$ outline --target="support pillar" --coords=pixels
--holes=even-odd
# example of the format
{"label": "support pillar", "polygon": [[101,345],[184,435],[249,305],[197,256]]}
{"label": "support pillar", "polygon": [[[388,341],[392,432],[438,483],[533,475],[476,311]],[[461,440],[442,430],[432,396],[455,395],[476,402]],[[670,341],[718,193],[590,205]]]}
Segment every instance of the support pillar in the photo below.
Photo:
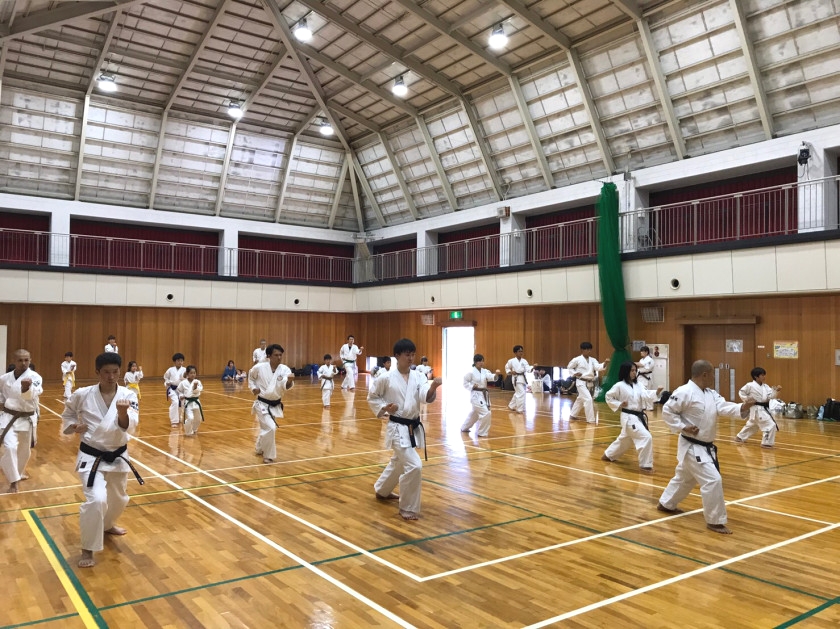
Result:
{"label": "support pillar", "polygon": [[219,251],[218,270],[218,275],[226,277],[238,277],[238,230],[234,228],[224,228],[219,235],[219,243],[220,247]]}
{"label": "support pillar", "polygon": [[49,263],[51,266],[70,267],[70,251],[71,247],[70,236],[70,213],[68,210],[54,209],[51,214],[50,229],[51,234],[50,236]]}
{"label": "support pillar", "polygon": [[423,231],[417,231],[417,277],[438,274],[438,249],[435,247],[438,243],[438,236],[437,232]]}
{"label": "support pillar", "polygon": [[526,226],[526,217],[522,215],[511,215],[500,218],[499,261],[500,267],[515,266],[525,264],[526,260],[527,247],[525,230]]}

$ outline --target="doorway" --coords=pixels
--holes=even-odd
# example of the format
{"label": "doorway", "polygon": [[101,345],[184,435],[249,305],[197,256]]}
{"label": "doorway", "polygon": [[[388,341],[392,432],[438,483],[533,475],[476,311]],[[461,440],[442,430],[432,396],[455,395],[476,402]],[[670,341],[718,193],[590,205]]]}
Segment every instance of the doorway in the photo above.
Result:
{"label": "doorway", "polygon": [[703,324],[686,326],[685,335],[685,367],[686,379],[690,378],[691,366],[694,361],[700,359],[707,359],[715,369],[716,383],[715,388],[721,396],[730,401],[740,401],[737,395],[738,390],[750,380],[750,371],[754,366],[755,354],[755,326],[748,324],[733,324],[721,325]]}
{"label": "doorway", "polygon": [[475,350],[474,333],[474,326],[452,326],[443,328],[443,371],[442,376],[444,380],[455,379],[461,381],[471,366]]}

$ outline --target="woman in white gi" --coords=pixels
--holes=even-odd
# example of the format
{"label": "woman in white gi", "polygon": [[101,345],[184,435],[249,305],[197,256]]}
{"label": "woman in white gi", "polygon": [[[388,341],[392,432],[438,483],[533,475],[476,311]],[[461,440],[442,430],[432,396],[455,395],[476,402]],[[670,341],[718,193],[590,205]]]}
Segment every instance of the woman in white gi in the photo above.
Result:
{"label": "woman in white gi", "polygon": [[197,368],[193,365],[186,366],[185,378],[178,386],[177,393],[183,407],[184,421],[184,434],[187,436],[192,436],[197,434],[201,421],[203,421],[203,410],[199,399],[203,388],[201,381],[197,379]]}
{"label": "woman in white gi", "polygon": [[320,366],[317,373],[320,384],[322,396],[323,408],[329,408],[331,395],[334,389],[334,378],[338,371],[332,363],[332,356],[329,354],[324,354],[324,364]]}
{"label": "woman in white gi", "polygon": [[356,366],[356,358],[363,352],[364,348],[356,346],[354,336],[349,335],[345,344],[340,348],[339,357],[343,364],[346,374],[345,378],[342,384],[342,389],[354,390],[357,373]]}
{"label": "woman in white gi", "polygon": [[132,390],[136,393],[138,401],[142,398],[141,397],[139,386],[139,383],[144,376],[141,366],[140,368],[135,361],[130,361],[128,364],[127,370],[124,376],[124,382],[126,387]]}
{"label": "woman in white gi", "polygon": [[65,354],[64,360],[61,365],[62,375],[62,381],[64,388],[64,400],[68,399],[72,393],[72,390],[75,386],[75,373],[77,366],[76,362],[73,359],[73,353],[68,351]]}
{"label": "woman in white gi", "polygon": [[294,375],[286,365],[280,364],[285,350],[278,344],[271,344],[266,349],[267,360],[255,364],[251,369],[248,376],[249,388],[256,397],[252,412],[257,415],[260,431],[256,439],[255,450],[256,455],[263,456],[263,463],[272,463],[277,456],[276,451],[275,433],[277,428],[276,418],[283,418],[283,408],[282,397],[293,385]]}
{"label": "woman in white gi", "polygon": [[758,429],[762,431],[761,448],[774,448],[775,438],[778,427],[769,410],[769,400],[776,398],[778,393],[781,389],[780,385],[771,387],[765,383],[766,371],[759,366],[751,370],[753,381],[746,384],[739,390],[739,397],[744,401],[751,399],[755,401],[755,405],[751,408],[749,417],[744,427],[735,438],[735,442],[740,443],[746,442]]}
{"label": "woman in white gi", "polygon": [[116,521],[123,512],[129,500],[126,490],[128,472],[132,471],[142,484],[140,477],[130,464],[127,452],[128,435],[134,433],[138,424],[138,405],[135,392],[118,385],[122,357],[114,353],[103,353],[96,357],[95,366],[100,383],[78,389],[70,398],[62,415],[64,434],[80,434],[81,440],[76,466],[86,500],[80,507],[80,521],[82,554],[78,565],[84,569],[96,564],[92,554],[103,549],[104,534],[125,535],[127,530],[116,525]]}
{"label": "woman in white gi", "polygon": [[468,432],[474,424],[478,421],[477,436],[482,437],[488,436],[491,423],[491,415],[489,397],[487,386],[489,381],[495,381],[502,374],[499,369],[494,373],[484,368],[484,356],[476,353],[472,369],[465,374],[463,382],[465,388],[471,392],[470,396],[472,408],[470,413],[460,428],[461,432]]}
{"label": "woman in white gi", "polygon": [[593,387],[600,371],[604,370],[610,359],[605,360],[602,364],[591,356],[592,345],[589,341],[580,343],[581,355],[573,359],[567,367],[569,371],[576,380],[577,397],[570,412],[570,419],[583,419],[580,414],[582,410],[588,423],[597,423],[597,418],[591,393],[589,387]]}
{"label": "woman in white gi", "polygon": [[653,445],[647,417],[644,412],[648,404],[656,400],[661,391],[649,391],[637,382],[637,366],[632,362],[621,363],[618,376],[619,380],[606,394],[605,401],[611,410],[620,412],[621,432],[614,442],[609,446],[602,457],[602,460],[613,462],[626,452],[633,443],[637,451],[640,471],[653,472]]}
{"label": "woman in white gi", "polygon": [[182,353],[175,353],[172,357],[173,365],[165,373],[163,378],[167,396],[170,401],[169,414],[170,423],[171,427],[177,427],[180,423],[180,401],[178,397],[177,389],[185,375],[185,369],[183,365],[185,358]]}
{"label": "woman in white gi", "polygon": [[514,357],[509,360],[505,366],[505,373],[511,376],[511,380],[514,387],[514,394],[508,406],[514,412],[524,413],[525,409],[525,395],[527,383],[525,374],[533,369],[523,357],[524,353],[524,348],[520,344],[513,347]]}
{"label": "woman in white gi", "polygon": [[39,397],[43,392],[41,376],[30,368],[31,356],[27,350],[21,349],[15,352],[14,369],[0,376],[0,444],[4,447],[0,459],[0,465],[9,483],[8,493],[18,493],[18,481],[28,479],[26,468],[31,455],[31,448],[37,440],[38,403]]}
{"label": "woman in white gi", "polygon": [[726,526],[727,517],[716,447],[713,442],[716,434],[718,416],[745,418],[748,410],[756,403],[751,398],[742,404],[728,402],[710,387],[714,384],[714,369],[709,361],[699,360],[692,365],[690,380],[673,392],[663,408],[663,419],[673,432],[680,433],[677,446],[677,465],[675,473],[659,499],[658,510],[671,514],[683,513],[677,506],[699,482],[705,520],[709,529],[720,534],[732,534]]}
{"label": "woman in white gi", "polygon": [[[421,504],[422,461],[414,448],[425,447],[425,435],[420,418],[421,404],[435,402],[437,389],[442,383],[441,377],[430,380],[411,368],[416,352],[415,344],[410,339],[401,339],[394,344],[395,368],[382,377],[374,380],[369,390],[368,399],[369,406],[376,417],[388,418],[385,437],[385,448],[393,448],[393,454],[387,466],[374,485],[376,498],[382,500],[399,500],[399,513],[404,520],[418,520]],[[392,493],[398,482],[400,486],[400,495]]]}

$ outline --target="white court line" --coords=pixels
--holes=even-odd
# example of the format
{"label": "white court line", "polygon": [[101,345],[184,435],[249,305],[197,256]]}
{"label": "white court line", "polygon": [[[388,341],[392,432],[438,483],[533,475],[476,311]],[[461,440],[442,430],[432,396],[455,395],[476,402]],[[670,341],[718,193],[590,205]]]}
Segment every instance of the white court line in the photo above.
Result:
{"label": "white court line", "polygon": [[191,491],[180,486],[173,481],[161,475],[148,466],[135,459],[134,463],[147,470],[167,483],[220,516],[258,539],[294,561],[298,564],[322,578],[364,604],[396,623],[401,627],[412,628],[411,624],[355,590],[303,559],[224,511],[212,505]]}
{"label": "white court line", "polygon": [[811,522],[824,525],[829,525],[834,523],[829,522],[783,512],[751,505],[741,503],[734,506],[737,506],[756,510],[793,518]]}
{"label": "white court line", "polygon": [[209,477],[218,483],[259,503],[268,508],[278,512],[303,525],[343,545],[376,562],[386,566],[399,573],[410,578],[416,582],[423,580],[416,575],[386,560],[371,553],[365,549],[350,542],[316,525],[309,522],[298,516],[256,496],[220,478],[138,438],[132,438],[131,441],[136,441],[188,467]]}

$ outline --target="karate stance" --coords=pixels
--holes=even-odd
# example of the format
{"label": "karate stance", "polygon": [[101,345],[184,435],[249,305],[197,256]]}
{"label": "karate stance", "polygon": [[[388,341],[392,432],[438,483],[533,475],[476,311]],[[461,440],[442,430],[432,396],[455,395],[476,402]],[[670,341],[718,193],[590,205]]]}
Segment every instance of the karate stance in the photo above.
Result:
{"label": "karate stance", "polygon": [[631,444],[635,445],[638,455],[640,471],[653,472],[653,443],[645,410],[649,402],[655,401],[662,390],[649,391],[637,382],[637,366],[631,362],[621,363],[619,371],[619,381],[606,393],[605,400],[611,410],[620,412],[621,432],[614,442],[609,446],[602,457],[602,460],[613,462],[628,450]]}
{"label": "karate stance", "polygon": [[[422,460],[414,448],[425,447],[425,433],[420,420],[421,405],[434,402],[436,398],[436,391],[442,384],[441,377],[430,381],[422,374],[410,369],[417,349],[410,339],[401,339],[395,343],[393,350],[397,367],[371,383],[368,395],[368,403],[375,416],[388,419],[385,435],[385,448],[393,448],[393,454],[387,466],[374,485],[376,498],[382,500],[399,500],[399,513],[404,520],[416,520],[419,516],[421,505]],[[392,493],[398,482],[400,486],[400,495]]]}
{"label": "karate stance", "polygon": [[185,376],[185,369],[183,365],[185,358],[182,353],[175,353],[172,357],[173,365],[165,373],[163,378],[167,396],[170,401],[169,414],[170,423],[171,427],[177,427],[180,423],[180,402],[177,391],[180,384]]}
{"label": "karate stance", "polygon": [[134,391],[118,385],[122,359],[117,353],[103,353],[96,357],[95,366],[99,380],[98,384],[78,389],[70,398],[62,415],[64,433],[81,435],[80,449],[76,459],[76,468],[86,500],[80,507],[81,555],[78,565],[82,568],[93,567],[96,562],[92,553],[103,550],[105,533],[117,536],[125,535],[127,530],[116,525],[117,520],[124,511],[129,499],[126,489],[128,472],[132,472],[142,485],[142,479],[130,463],[127,451],[128,435],[135,432],[139,420],[137,399]]}
{"label": "karate stance", "polygon": [[460,428],[461,432],[468,432],[474,424],[478,421],[477,436],[482,437],[488,436],[491,423],[491,416],[489,394],[487,388],[488,382],[497,380],[502,373],[499,369],[494,373],[484,368],[484,356],[476,353],[472,369],[465,374],[463,382],[466,389],[470,391],[472,409]]}
{"label": "karate stance", "polygon": [[30,368],[31,356],[27,350],[21,349],[15,352],[14,369],[0,376],[0,443],[3,449],[0,459],[0,466],[9,483],[8,493],[18,493],[18,481],[28,479],[26,468],[31,455],[31,449],[37,441],[38,403],[39,396],[43,393],[41,376]]}
{"label": "karate stance", "polygon": [[359,355],[363,352],[364,347],[359,347],[355,345],[355,340],[353,336],[349,335],[345,344],[340,348],[339,357],[343,363],[343,366],[346,371],[346,375],[342,385],[342,389],[354,390],[357,373],[356,360]]}
{"label": "karate stance", "polygon": [[319,367],[318,374],[318,378],[321,383],[322,401],[324,408],[329,408],[331,395],[334,389],[334,377],[337,375],[338,371],[332,363],[332,356],[329,354],[324,354],[324,364]]}
{"label": "karate stance", "polygon": [[139,367],[135,361],[130,361],[128,364],[127,370],[124,376],[124,382],[126,387],[134,391],[137,395],[138,403],[141,398],[139,383],[144,376],[143,374],[142,367]]}
{"label": "karate stance", "polygon": [[527,383],[525,374],[533,369],[523,357],[524,353],[524,348],[520,344],[513,347],[514,357],[509,360],[505,366],[505,373],[511,376],[511,380],[514,387],[514,394],[508,406],[515,412],[525,413],[525,396]]}
{"label": "karate stance", "polygon": [[73,359],[73,352],[66,352],[65,355],[64,360],[61,365],[62,375],[62,383],[64,387],[64,400],[68,399],[72,393],[72,390],[75,386],[75,374],[77,366],[76,362]]}
{"label": "karate stance", "polygon": [[263,456],[263,463],[271,463],[277,458],[276,449],[275,434],[277,427],[276,418],[283,418],[283,406],[282,397],[293,385],[294,375],[286,365],[280,364],[285,350],[278,344],[271,344],[266,347],[267,361],[258,362],[251,369],[248,376],[249,388],[256,397],[252,411],[257,417],[259,423],[260,431],[256,439],[255,450],[256,455]]}
{"label": "karate stance", "polygon": [[582,410],[588,423],[597,423],[593,399],[589,387],[593,387],[599,372],[605,369],[610,360],[608,359],[601,363],[591,356],[592,345],[589,341],[580,343],[581,355],[573,359],[567,367],[576,381],[577,397],[570,412],[570,419],[585,419],[580,415]]}
{"label": "karate stance", "polygon": [[[203,411],[200,401],[200,397],[203,387],[201,381],[196,378],[197,374],[197,368],[193,365],[186,366],[185,379],[181,381],[177,389],[177,393],[179,400],[183,407],[184,423],[184,434],[187,436],[192,436],[197,434],[200,423],[204,420]],[[198,412],[198,418],[196,415],[196,409]]]}
{"label": "karate stance", "polygon": [[260,346],[254,349],[252,355],[253,363],[256,364],[262,362],[266,359],[266,347],[267,343],[265,339],[260,339]]}
{"label": "karate stance", "polygon": [[720,534],[732,534],[726,526],[727,517],[716,447],[713,442],[716,434],[718,416],[746,417],[748,409],[756,403],[751,398],[742,404],[728,402],[710,387],[714,384],[714,369],[709,361],[699,360],[692,364],[690,380],[673,392],[663,408],[663,419],[673,432],[680,433],[677,446],[677,465],[675,473],[659,499],[658,510],[672,514],[683,513],[677,506],[699,482],[705,520],[709,529]]}
{"label": "karate stance", "polygon": [[755,401],[755,405],[751,408],[749,417],[744,427],[735,438],[735,442],[740,443],[746,442],[758,429],[762,431],[761,448],[772,448],[775,442],[775,438],[778,427],[769,410],[769,400],[776,398],[778,393],[781,389],[780,385],[771,387],[765,383],[766,371],[759,366],[751,370],[753,381],[744,385],[739,392],[739,397],[744,401],[751,399]]}

